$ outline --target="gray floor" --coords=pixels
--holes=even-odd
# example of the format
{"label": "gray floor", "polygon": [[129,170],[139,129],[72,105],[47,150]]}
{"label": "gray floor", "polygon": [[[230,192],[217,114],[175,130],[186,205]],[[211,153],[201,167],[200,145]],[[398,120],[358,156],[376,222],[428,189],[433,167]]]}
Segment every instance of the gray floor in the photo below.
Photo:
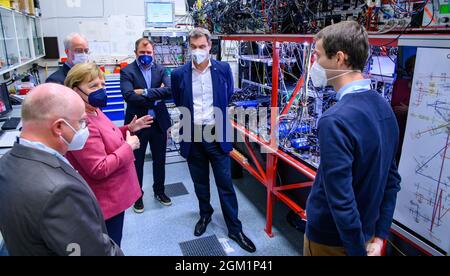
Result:
{"label": "gray floor", "polygon": [[[146,193],[144,200],[146,210],[144,214],[139,215],[128,209],[126,214],[122,247],[126,255],[135,256],[183,256],[179,243],[197,239],[193,234],[194,227],[198,219],[198,202],[195,195],[192,181],[186,163],[178,163],[167,165],[166,171],[167,175],[166,184],[183,182],[190,194],[172,198],[174,204],[170,207],[164,207],[153,199],[152,186],[152,169],[151,161],[145,164],[144,189]],[[244,226],[244,231],[254,242],[258,249],[256,254],[249,254],[241,249],[235,242],[227,239],[227,230],[222,216],[216,187],[212,175],[211,180],[212,205],[215,209],[212,222],[208,227],[204,237],[216,235],[229,256],[297,256],[302,254],[302,248],[303,238],[301,233],[289,226],[286,220],[286,215],[289,210],[281,203],[277,204],[274,213],[274,228],[275,238],[269,238],[264,231],[265,223],[265,188],[246,173],[244,178],[236,181],[235,185],[240,209],[239,216]]]}

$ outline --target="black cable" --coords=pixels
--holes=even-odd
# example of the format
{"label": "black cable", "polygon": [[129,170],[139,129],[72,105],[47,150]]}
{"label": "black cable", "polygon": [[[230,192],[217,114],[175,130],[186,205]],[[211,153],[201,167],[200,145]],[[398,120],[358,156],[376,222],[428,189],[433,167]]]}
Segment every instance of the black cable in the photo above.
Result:
{"label": "black cable", "polygon": [[385,44],[381,45],[373,45],[375,46],[382,47],[386,47],[391,45],[395,42],[399,40],[405,33],[406,35],[407,30],[408,30],[412,23],[411,21],[405,28],[396,38],[389,42]]}
{"label": "black cable", "polygon": [[[394,43],[396,41],[400,39],[406,32],[411,25],[412,24],[412,20],[399,35],[398,37],[386,44],[382,45],[375,45],[381,47],[385,47],[390,45]],[[432,17],[428,25],[427,26],[423,26],[423,28],[425,28],[429,27],[434,20],[435,16],[435,10],[434,1],[431,1],[432,5],[433,13]]]}
{"label": "black cable", "polygon": [[[429,23],[428,24],[428,25],[422,27],[426,28],[430,26],[433,22],[435,18],[435,5],[434,0],[431,1],[432,5],[432,11],[433,9],[432,17]],[[425,10],[425,7],[424,8]]]}

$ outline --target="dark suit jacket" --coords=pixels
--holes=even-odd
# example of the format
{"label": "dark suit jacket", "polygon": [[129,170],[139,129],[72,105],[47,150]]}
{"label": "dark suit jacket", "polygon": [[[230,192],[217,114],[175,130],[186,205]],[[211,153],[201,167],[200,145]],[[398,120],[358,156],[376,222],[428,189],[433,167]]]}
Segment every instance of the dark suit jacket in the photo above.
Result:
{"label": "dark suit jacket", "polygon": [[[226,142],[226,137],[231,134],[230,124],[227,120],[227,109],[232,96],[234,92],[234,83],[233,76],[230,65],[227,63],[211,60],[212,65],[211,70],[213,86],[214,107],[219,108],[222,112],[224,121],[220,122],[216,121],[216,136],[224,142],[220,143],[222,150],[226,153],[232,152],[232,143]],[[193,129],[193,104],[192,71],[192,63],[188,63],[172,72],[172,91],[174,100],[177,106],[187,108],[191,113],[191,126]],[[191,143],[187,142],[181,142],[181,155],[187,159],[190,151]]]}
{"label": "dark suit jacket", "polygon": [[[165,133],[171,126],[171,122],[169,114],[165,105],[164,100],[170,99],[172,95],[170,79],[164,67],[159,65],[153,65],[152,70],[152,87],[148,87],[145,79],[136,61],[121,70],[121,89],[124,99],[127,104],[127,108],[125,118],[125,124],[128,125],[136,114],[139,118],[148,114],[149,109],[154,109],[156,116],[155,122],[158,123],[161,128]],[[148,89],[148,97],[138,95],[133,91],[136,89]],[[157,106],[155,106],[155,101],[162,100]],[[161,88],[163,82],[165,87]]]}
{"label": "dark suit jacket", "polygon": [[69,164],[46,152],[16,144],[12,150],[0,159],[0,230],[3,236],[10,255],[17,256],[68,256],[79,247],[81,256],[105,256],[124,255],[119,247],[109,238],[102,214],[94,194],[84,180]]}
{"label": "dark suit jacket", "polygon": [[59,84],[64,85],[65,80],[68,74],[71,69],[65,62],[63,65],[63,66],[50,76],[46,81],[46,83],[55,83]]}

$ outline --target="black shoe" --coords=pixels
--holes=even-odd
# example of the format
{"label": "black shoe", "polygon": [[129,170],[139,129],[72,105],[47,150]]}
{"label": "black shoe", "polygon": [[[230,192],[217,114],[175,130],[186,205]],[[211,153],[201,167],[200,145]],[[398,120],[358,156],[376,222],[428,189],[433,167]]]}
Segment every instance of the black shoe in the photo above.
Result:
{"label": "black shoe", "polygon": [[256,248],[252,241],[247,237],[245,235],[243,232],[238,233],[240,234],[235,235],[229,234],[229,238],[233,240],[243,249],[251,253],[252,253],[256,252]]}
{"label": "black shoe", "polygon": [[211,217],[210,216],[208,217],[204,217],[199,220],[195,227],[195,230],[194,235],[197,237],[199,237],[203,235],[206,231],[208,225],[211,221]]}
{"label": "black shoe", "polygon": [[298,231],[304,234],[306,230],[306,221],[305,221],[297,214],[293,211],[290,211],[287,216],[287,218],[286,218],[289,224]]}
{"label": "black shoe", "polygon": [[172,204],[172,202],[170,198],[163,193],[162,194],[156,195],[155,194],[155,199],[159,201],[162,205],[167,206],[171,206]]}
{"label": "black shoe", "polygon": [[141,197],[134,205],[133,209],[135,213],[140,214],[144,213],[144,205],[143,200]]}

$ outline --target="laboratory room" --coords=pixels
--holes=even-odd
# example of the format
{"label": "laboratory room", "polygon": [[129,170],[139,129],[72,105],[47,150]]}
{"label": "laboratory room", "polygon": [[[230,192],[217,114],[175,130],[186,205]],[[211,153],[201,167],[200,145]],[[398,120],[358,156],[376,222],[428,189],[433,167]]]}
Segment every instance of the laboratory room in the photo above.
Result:
{"label": "laboratory room", "polygon": [[280,257],[355,256],[373,257],[410,256],[449,256],[450,247],[450,0],[137,0],[0,0],[0,257],[19,256],[154,256],[167,272],[275,271],[290,259]]}

